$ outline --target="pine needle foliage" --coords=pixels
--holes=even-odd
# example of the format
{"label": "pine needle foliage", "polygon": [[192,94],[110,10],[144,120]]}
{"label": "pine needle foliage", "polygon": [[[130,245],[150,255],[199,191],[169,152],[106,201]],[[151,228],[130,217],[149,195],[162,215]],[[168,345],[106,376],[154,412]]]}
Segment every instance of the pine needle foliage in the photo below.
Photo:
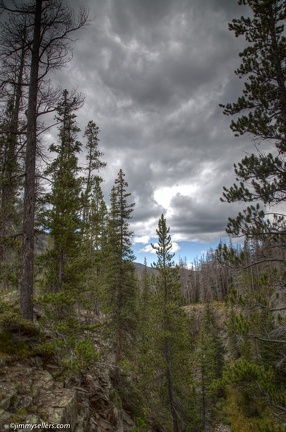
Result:
{"label": "pine needle foliage", "polygon": [[82,194],[82,181],[78,160],[78,156],[81,150],[81,144],[77,139],[78,129],[75,112],[80,104],[79,100],[76,96],[70,98],[67,90],[65,90],[58,105],[56,118],[59,125],[58,144],[51,144],[50,151],[56,154],[56,157],[45,173],[51,176],[52,182],[51,192],[46,195],[46,206],[40,215],[41,224],[48,236],[48,249],[39,259],[41,270],[40,283],[42,287],[42,295],[38,297],[38,302],[45,312],[44,322],[46,326],[53,335],[53,341],[47,343],[46,349],[53,349],[67,369],[77,373],[82,368],[96,361],[97,355],[93,342],[84,334],[78,312],[80,305],[84,303],[86,288],[86,273],[89,263],[87,257],[82,254],[84,235],[84,222],[81,217],[83,205]]}
{"label": "pine needle foliage", "polygon": [[51,144],[50,151],[56,153],[57,156],[47,170],[47,175],[51,175],[52,181],[52,187],[51,192],[47,194],[46,199],[49,207],[42,212],[41,219],[43,228],[48,234],[50,238],[50,247],[42,259],[45,263],[46,272],[45,281],[47,291],[57,293],[64,291],[69,291],[71,285],[75,286],[79,280],[79,270],[80,264],[78,259],[82,240],[82,234],[83,224],[81,218],[82,201],[80,196],[82,181],[79,175],[78,155],[81,150],[81,144],[77,140],[77,136],[79,129],[76,123],[76,117],[74,111],[77,109],[78,101],[75,97],[70,100],[67,90],[65,90],[58,105],[57,114],[56,118],[59,123],[59,144]]}
{"label": "pine needle foliage", "polygon": [[170,229],[167,224],[163,213],[158,222],[158,227],[156,231],[158,236],[158,244],[152,246],[156,253],[158,259],[152,266],[158,271],[154,287],[155,293],[151,313],[152,328],[149,326],[149,349],[145,350],[143,357],[145,361],[145,387],[153,397],[149,397],[149,406],[158,422],[163,424],[170,430],[177,432],[184,430],[196,430],[198,420],[191,416],[195,401],[191,397],[191,389],[192,379],[190,355],[191,351],[190,326],[187,316],[181,307],[182,303],[179,269],[173,262],[172,244]]}
{"label": "pine needle foliage", "polygon": [[129,203],[129,198],[131,194],[127,191],[128,184],[125,179],[125,175],[121,169],[120,170],[111,191],[110,199],[111,203],[108,221],[108,225],[106,249],[107,258],[106,267],[106,292],[105,307],[110,316],[110,321],[109,326],[115,345],[115,363],[118,366],[123,358],[131,355],[132,351],[132,342],[135,336],[137,323],[138,289],[137,282],[135,276],[135,270],[132,262],[135,258],[131,249],[133,232],[129,228],[129,224],[135,203]]}
{"label": "pine needle foliage", "polygon": [[[264,208],[260,204],[269,205],[278,204],[285,199],[285,187],[286,117],[286,90],[285,86],[286,76],[286,41],[284,27],[286,15],[285,2],[280,0],[239,0],[239,5],[248,5],[250,17],[243,17],[233,20],[229,25],[229,29],[234,32],[236,37],[244,37],[248,46],[240,53],[241,65],[235,72],[239,78],[243,78],[245,82],[242,96],[238,98],[237,102],[222,105],[227,116],[235,116],[230,126],[236,135],[250,134],[259,144],[265,141],[272,144],[272,150],[268,153],[258,149],[257,154],[251,154],[244,157],[241,162],[234,166],[237,182],[229,188],[224,188],[223,201],[232,202],[250,202],[249,206],[235,218],[230,218],[227,228],[227,232],[232,235],[267,236],[281,233],[285,233],[283,215],[276,214],[273,219],[265,214]],[[257,204],[253,205],[256,200]]]}

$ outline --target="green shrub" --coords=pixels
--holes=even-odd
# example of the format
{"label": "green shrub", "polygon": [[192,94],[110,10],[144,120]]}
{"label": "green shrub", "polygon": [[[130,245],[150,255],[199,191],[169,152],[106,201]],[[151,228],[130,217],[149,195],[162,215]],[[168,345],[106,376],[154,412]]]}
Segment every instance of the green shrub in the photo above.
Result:
{"label": "green shrub", "polygon": [[66,362],[65,360],[65,365],[67,366],[68,370],[74,373],[79,373],[83,370],[93,365],[98,361],[99,357],[98,353],[96,349],[92,340],[87,338],[85,338],[76,342],[73,348],[74,355],[70,357]]}
{"label": "green shrub", "polygon": [[15,340],[15,339],[11,333],[6,331],[1,331],[0,334],[0,355],[2,358],[8,356],[14,356],[22,358],[25,358],[31,356],[31,348],[26,341],[20,340]]}
{"label": "green shrub", "polygon": [[24,319],[16,312],[12,310],[3,312],[0,316],[0,329],[4,331],[19,335],[24,336],[28,338],[34,338],[39,336],[39,329],[32,321]]}

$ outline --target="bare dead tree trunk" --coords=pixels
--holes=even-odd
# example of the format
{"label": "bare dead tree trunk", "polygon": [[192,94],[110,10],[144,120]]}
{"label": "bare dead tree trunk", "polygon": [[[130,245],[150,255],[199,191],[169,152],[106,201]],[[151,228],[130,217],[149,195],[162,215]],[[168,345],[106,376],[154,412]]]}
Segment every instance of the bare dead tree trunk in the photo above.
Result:
{"label": "bare dead tree trunk", "polygon": [[41,33],[42,0],[36,0],[32,54],[30,74],[30,81],[27,116],[27,133],[26,156],[24,193],[23,228],[22,271],[22,275],[20,287],[20,306],[22,316],[27,319],[33,320],[33,278],[34,256],[34,229],[35,207],[36,183],[35,184],[36,161],[36,146],[37,136],[36,132],[37,110],[38,83],[40,43]]}
{"label": "bare dead tree trunk", "polygon": [[[17,81],[15,85],[15,102],[13,118],[14,131],[18,133],[19,124],[20,106],[22,97],[23,87],[23,78],[25,63],[25,58],[26,54],[25,43],[27,35],[27,31],[26,22],[23,28],[22,37],[22,43],[20,60],[19,71],[17,78]],[[15,140],[16,142],[16,137]]]}

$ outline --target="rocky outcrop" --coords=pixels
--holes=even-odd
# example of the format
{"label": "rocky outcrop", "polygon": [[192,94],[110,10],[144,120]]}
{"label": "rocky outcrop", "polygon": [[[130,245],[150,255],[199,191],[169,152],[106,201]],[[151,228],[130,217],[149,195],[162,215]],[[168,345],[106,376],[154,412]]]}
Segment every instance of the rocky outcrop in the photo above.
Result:
{"label": "rocky outcrop", "polygon": [[68,431],[77,432],[101,432],[116,431],[121,432],[131,430],[134,425],[129,415],[120,408],[120,401],[116,404],[114,400],[114,392],[107,369],[97,369],[81,378],[81,381],[71,383],[67,381],[60,380],[55,377],[59,372],[57,367],[53,365],[40,366],[40,358],[32,359],[27,363],[19,363],[11,365],[2,364],[0,371],[0,431],[11,430],[10,423],[15,425],[24,423],[37,424],[42,424],[43,428],[36,427],[38,431],[47,431],[47,424],[62,425],[69,425]]}

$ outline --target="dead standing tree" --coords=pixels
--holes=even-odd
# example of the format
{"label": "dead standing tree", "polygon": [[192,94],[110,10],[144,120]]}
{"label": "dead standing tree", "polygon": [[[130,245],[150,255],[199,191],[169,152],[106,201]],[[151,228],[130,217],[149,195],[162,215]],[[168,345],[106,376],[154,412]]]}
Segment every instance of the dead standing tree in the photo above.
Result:
{"label": "dead standing tree", "polygon": [[22,317],[33,320],[33,300],[34,244],[35,207],[36,187],[36,158],[37,136],[37,109],[40,85],[50,71],[63,67],[71,58],[73,38],[72,34],[84,26],[88,20],[88,12],[82,7],[76,15],[62,0],[34,0],[27,2],[13,2],[13,7],[8,6],[3,0],[0,3],[0,11],[7,14],[8,18],[12,16],[21,22],[25,14],[27,26],[31,29],[30,34],[32,38],[28,45],[31,51],[29,70],[27,115],[26,138],[25,165],[24,200],[22,235],[23,240],[22,265],[22,274],[20,288],[20,305]]}

